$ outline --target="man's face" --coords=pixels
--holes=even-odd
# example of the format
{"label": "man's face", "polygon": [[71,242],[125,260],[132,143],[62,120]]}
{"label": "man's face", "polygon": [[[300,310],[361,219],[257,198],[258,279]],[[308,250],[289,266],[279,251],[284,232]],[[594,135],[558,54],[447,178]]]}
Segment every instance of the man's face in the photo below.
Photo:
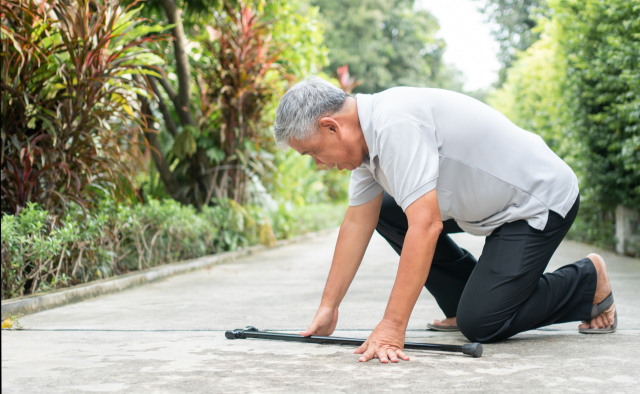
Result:
{"label": "man's face", "polygon": [[325,165],[328,169],[337,166],[339,170],[354,170],[362,164],[363,158],[358,154],[356,149],[352,149],[344,137],[347,130],[336,123],[331,123],[320,126],[320,131],[312,137],[304,141],[299,141],[295,139],[291,140],[289,145],[301,154],[311,156],[319,168]]}

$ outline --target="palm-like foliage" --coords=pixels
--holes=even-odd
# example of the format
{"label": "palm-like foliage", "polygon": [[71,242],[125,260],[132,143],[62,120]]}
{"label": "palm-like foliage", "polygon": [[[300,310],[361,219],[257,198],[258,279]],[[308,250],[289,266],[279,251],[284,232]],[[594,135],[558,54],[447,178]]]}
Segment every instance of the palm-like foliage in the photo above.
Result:
{"label": "palm-like foliage", "polygon": [[[263,113],[276,94],[274,76],[278,79],[286,78],[287,74],[276,64],[282,50],[270,39],[269,22],[262,20],[251,8],[241,4],[238,11],[226,3],[225,12],[214,19],[214,24],[209,30],[210,39],[202,41],[205,57],[218,60],[210,65],[204,65],[198,70],[200,75],[201,111],[207,116],[203,118],[202,126],[220,129],[214,144],[225,156],[214,169],[213,186],[217,198],[228,197],[241,202],[248,172],[255,172],[265,175],[265,166],[269,166],[271,155],[262,155],[261,148],[269,145],[268,123],[263,122]],[[277,77],[269,72],[278,69]]]}
{"label": "palm-like foliage", "polygon": [[[275,43],[271,36],[276,21],[270,20],[264,11],[258,12],[243,2],[225,2],[206,24],[193,42],[198,49],[186,57],[187,43],[180,18],[181,12],[171,0],[167,0],[163,5],[172,28],[177,87],[169,78],[147,78],[156,96],[144,110],[150,117],[152,106],[162,114],[164,126],[174,139],[171,150],[162,155],[154,153],[153,158],[168,193],[175,199],[201,207],[209,204],[214,199],[230,198],[242,204],[246,196],[246,185],[253,174],[267,175],[268,167],[272,167],[274,145],[270,143],[269,122],[265,120],[265,112],[269,106],[273,106],[278,92],[292,76],[279,65],[283,45]],[[155,133],[146,133],[149,143],[158,152],[162,151]],[[175,163],[172,169],[168,163]]]}
{"label": "palm-like foliage", "polygon": [[63,210],[68,201],[74,201],[83,207],[92,205],[97,191],[115,192],[131,183],[135,162],[135,136],[144,125],[144,120],[136,115],[135,93],[146,95],[146,88],[131,78],[132,74],[140,73],[142,64],[158,64],[162,60],[153,51],[140,47],[158,39],[142,37],[158,28],[141,26],[142,20],[136,18],[135,3],[122,10],[116,0],[42,0],[3,0],[0,10],[2,21],[2,130],[2,213],[17,213],[29,202],[38,202],[51,211]]}

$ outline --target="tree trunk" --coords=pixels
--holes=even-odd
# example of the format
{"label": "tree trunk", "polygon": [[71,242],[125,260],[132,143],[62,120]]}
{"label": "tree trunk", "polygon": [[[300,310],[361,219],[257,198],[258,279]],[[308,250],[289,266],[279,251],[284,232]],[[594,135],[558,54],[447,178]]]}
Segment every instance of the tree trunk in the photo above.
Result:
{"label": "tree trunk", "polygon": [[164,185],[167,191],[172,198],[184,204],[188,203],[184,195],[180,191],[180,187],[172,173],[166,160],[161,151],[161,147],[158,138],[158,132],[151,127],[150,127],[153,116],[148,102],[145,97],[140,97],[141,101],[141,110],[147,122],[147,126],[144,135],[148,142],[151,149],[151,155]]}
{"label": "tree trunk", "polygon": [[177,6],[174,0],[160,0],[166,13],[169,23],[174,25],[171,31],[175,39],[173,43],[174,47],[174,54],[176,62],[176,68],[178,80],[178,92],[175,100],[176,110],[182,124],[197,127],[197,124],[192,115],[190,109],[191,90],[190,89],[190,69],[188,56],[186,50],[186,46],[187,40],[185,35],[181,17],[181,11]]}

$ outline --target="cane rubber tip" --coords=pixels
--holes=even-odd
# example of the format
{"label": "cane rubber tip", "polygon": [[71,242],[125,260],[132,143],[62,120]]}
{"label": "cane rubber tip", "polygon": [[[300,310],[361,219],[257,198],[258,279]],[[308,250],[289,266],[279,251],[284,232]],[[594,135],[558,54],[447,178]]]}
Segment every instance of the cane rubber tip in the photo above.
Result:
{"label": "cane rubber tip", "polygon": [[246,326],[244,329],[244,331],[254,332],[258,332],[259,331],[256,327],[252,326]]}
{"label": "cane rubber tip", "polygon": [[462,352],[475,358],[480,358],[483,352],[483,348],[482,344],[478,343],[474,343],[470,344],[464,344],[462,347]]}
{"label": "cane rubber tip", "polygon": [[245,339],[244,332],[245,331],[241,329],[237,329],[235,330],[229,330],[225,332],[225,337],[228,339]]}

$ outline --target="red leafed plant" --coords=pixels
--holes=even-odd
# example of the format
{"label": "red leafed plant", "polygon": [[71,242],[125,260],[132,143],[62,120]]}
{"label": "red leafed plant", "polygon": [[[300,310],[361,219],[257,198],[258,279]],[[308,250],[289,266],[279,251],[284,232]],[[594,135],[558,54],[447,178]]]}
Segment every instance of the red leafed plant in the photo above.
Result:
{"label": "red leafed plant", "polygon": [[[199,70],[199,83],[201,112],[207,117],[201,122],[204,128],[220,129],[215,140],[215,148],[223,152],[224,159],[213,170],[212,187],[216,197],[228,197],[242,203],[245,185],[248,180],[248,173],[265,173],[265,167],[270,165],[271,156],[262,154],[261,147],[268,146],[271,138],[267,124],[262,117],[267,106],[273,102],[274,95],[278,94],[277,85],[289,76],[277,63],[282,51],[272,39],[270,34],[271,22],[240,1],[235,7],[228,2],[224,2],[224,12],[216,17],[212,26],[208,29],[210,38],[203,40],[203,54],[217,60],[210,65],[200,64]],[[278,73],[269,74],[270,70],[278,70]]]}
{"label": "red leafed plant", "polygon": [[141,65],[161,63],[161,58],[151,50],[142,47],[158,39],[143,37],[158,28],[142,26],[136,15],[135,3],[124,9],[117,0],[3,0],[0,6],[2,55],[1,86],[1,132],[2,142],[1,175],[2,213],[16,214],[30,202],[37,202],[50,211],[62,212],[69,201],[74,201],[84,209],[94,203],[98,192],[115,193],[131,183],[135,165],[136,135],[145,125],[134,109],[136,93],[146,95],[146,88],[130,77],[134,74],[146,72]]}
{"label": "red leafed plant", "polygon": [[363,83],[360,81],[356,81],[356,77],[350,77],[348,66],[345,64],[337,69],[338,80],[344,92],[350,95],[353,89]]}

